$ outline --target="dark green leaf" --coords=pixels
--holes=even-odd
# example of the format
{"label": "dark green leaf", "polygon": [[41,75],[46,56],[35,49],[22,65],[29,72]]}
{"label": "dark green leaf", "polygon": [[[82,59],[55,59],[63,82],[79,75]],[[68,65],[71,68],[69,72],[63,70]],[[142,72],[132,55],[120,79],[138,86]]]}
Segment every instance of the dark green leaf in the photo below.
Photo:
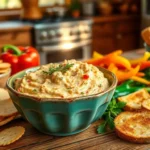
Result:
{"label": "dark green leaf", "polygon": [[99,134],[107,132],[106,131],[106,121],[105,121],[99,125],[97,129],[97,131]]}
{"label": "dark green leaf", "polygon": [[145,77],[148,81],[150,78],[150,68],[145,69],[143,72],[145,73]]}
{"label": "dark green leaf", "polygon": [[116,105],[116,99],[112,99],[112,104],[113,106]]}
{"label": "dark green leaf", "polygon": [[107,121],[110,128],[110,129],[114,129],[115,125],[114,124],[114,118],[110,117],[109,118]]}
{"label": "dark green leaf", "polygon": [[125,107],[126,103],[124,102],[118,102],[117,105],[117,107],[122,109],[123,108]]}
{"label": "dark green leaf", "polygon": [[122,109],[118,108],[113,109],[113,112],[111,113],[115,114],[114,117],[115,117],[122,112]]}
{"label": "dark green leaf", "polygon": [[97,131],[98,133],[102,133],[106,132],[106,128],[107,124],[110,129],[114,129],[115,125],[114,126],[114,121],[115,117],[123,111],[123,107],[124,107],[126,103],[122,102],[117,102],[117,100],[113,98],[109,104],[106,111],[105,112],[102,117],[105,121],[101,124],[99,125]]}

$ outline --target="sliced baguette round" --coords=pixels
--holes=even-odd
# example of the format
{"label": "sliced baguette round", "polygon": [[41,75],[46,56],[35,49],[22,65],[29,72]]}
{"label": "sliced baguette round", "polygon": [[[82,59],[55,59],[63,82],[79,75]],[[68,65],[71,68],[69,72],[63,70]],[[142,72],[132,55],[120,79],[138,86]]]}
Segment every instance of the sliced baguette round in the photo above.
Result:
{"label": "sliced baguette round", "polygon": [[149,93],[143,88],[143,89],[137,91],[128,95],[124,96],[118,98],[118,101],[123,102],[127,103],[126,104],[126,107],[125,105],[124,110],[129,111],[138,111],[142,109],[142,105],[143,101],[149,99],[150,97]]}
{"label": "sliced baguette round", "polygon": [[117,134],[120,138],[131,142],[138,143],[150,143],[150,112],[148,111],[142,111],[140,112],[123,112],[116,117],[114,121],[115,125],[115,130]]}
{"label": "sliced baguette round", "polygon": [[143,108],[150,111],[150,98],[148,99],[143,101],[142,106]]}
{"label": "sliced baguette round", "polygon": [[145,28],[143,31],[142,29],[141,35],[144,41],[149,45],[150,45],[150,27]]}

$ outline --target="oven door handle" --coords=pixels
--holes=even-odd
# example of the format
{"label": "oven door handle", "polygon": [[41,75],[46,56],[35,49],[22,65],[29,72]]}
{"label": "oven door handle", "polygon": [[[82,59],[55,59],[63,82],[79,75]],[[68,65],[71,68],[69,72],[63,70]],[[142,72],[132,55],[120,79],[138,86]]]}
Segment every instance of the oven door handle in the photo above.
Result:
{"label": "oven door handle", "polygon": [[44,46],[36,47],[39,51],[44,52],[54,52],[62,50],[69,50],[84,46],[91,43],[93,41],[91,40],[87,40],[85,41],[76,42],[70,43],[72,42],[56,45],[58,46]]}

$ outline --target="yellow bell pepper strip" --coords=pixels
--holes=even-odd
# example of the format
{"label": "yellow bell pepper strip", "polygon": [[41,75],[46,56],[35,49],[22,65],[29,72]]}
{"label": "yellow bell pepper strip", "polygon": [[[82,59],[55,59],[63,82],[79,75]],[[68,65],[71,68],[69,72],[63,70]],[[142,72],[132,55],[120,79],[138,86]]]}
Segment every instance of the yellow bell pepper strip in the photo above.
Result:
{"label": "yellow bell pepper strip", "polygon": [[105,57],[103,55],[95,51],[94,50],[92,58],[96,59],[94,58],[100,58]]}
{"label": "yellow bell pepper strip", "polygon": [[136,67],[131,69],[127,71],[118,70],[116,73],[117,79],[118,77],[118,82],[121,82],[131,78],[133,76],[134,76],[139,72],[140,66],[139,65],[137,66]]}
{"label": "yellow bell pepper strip", "polygon": [[124,52],[121,50],[117,50],[115,51],[114,51],[107,55],[109,55],[113,54],[120,55]]}
{"label": "yellow bell pepper strip", "polygon": [[145,52],[143,56],[143,57],[138,58],[136,59],[130,60],[130,62],[132,65],[136,65],[148,60],[150,57],[150,52]]}
{"label": "yellow bell pepper strip", "polygon": [[138,82],[148,85],[150,85],[150,81],[147,80],[143,78],[137,76],[133,76],[129,79],[131,79]]}
{"label": "yellow bell pepper strip", "polygon": [[145,61],[140,64],[140,70],[143,70],[150,67],[150,60],[146,61]]}

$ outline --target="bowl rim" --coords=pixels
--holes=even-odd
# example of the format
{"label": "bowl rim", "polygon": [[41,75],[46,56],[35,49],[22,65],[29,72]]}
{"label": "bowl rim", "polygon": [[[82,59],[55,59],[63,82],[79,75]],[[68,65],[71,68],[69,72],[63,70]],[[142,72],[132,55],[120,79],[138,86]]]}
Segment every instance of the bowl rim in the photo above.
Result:
{"label": "bowl rim", "polygon": [[95,67],[100,68],[98,69],[104,73],[105,72],[111,75],[113,79],[112,83],[107,90],[94,94],[80,97],[66,98],[39,98],[37,97],[24,94],[17,91],[11,86],[10,85],[10,80],[19,74],[20,74],[24,72],[25,72],[25,73],[30,71],[34,69],[36,70],[41,66],[36,66],[38,67],[34,67],[23,70],[9,77],[6,83],[6,86],[9,90],[17,95],[19,95],[21,97],[26,97],[38,102],[47,102],[45,101],[50,102],[67,102],[67,103],[69,102],[81,100],[85,100],[98,97],[105,94],[106,93],[107,93],[113,89],[117,86],[118,80],[115,74],[108,70],[104,68],[97,66]]}
{"label": "bowl rim", "polygon": [[4,77],[10,74],[11,72],[11,68],[9,68],[7,72],[3,73],[0,74],[0,78],[3,77]]}

